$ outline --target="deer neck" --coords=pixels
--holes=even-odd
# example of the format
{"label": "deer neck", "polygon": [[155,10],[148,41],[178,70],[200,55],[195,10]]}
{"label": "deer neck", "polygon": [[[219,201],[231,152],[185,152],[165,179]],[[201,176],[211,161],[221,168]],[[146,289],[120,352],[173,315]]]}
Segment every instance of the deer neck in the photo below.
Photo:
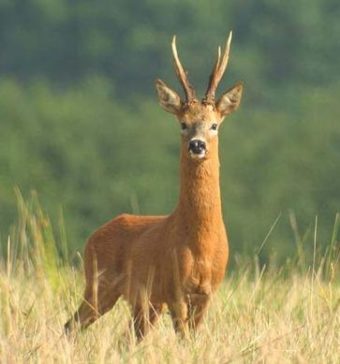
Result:
{"label": "deer neck", "polygon": [[[207,159],[203,161],[196,161],[191,159],[186,150],[183,150],[181,154],[180,175],[180,193],[179,202],[176,210],[177,220],[180,225],[185,231],[186,236],[196,244],[198,249],[201,248],[206,251],[207,247],[203,246],[207,241],[211,241],[211,235],[216,234],[223,225],[220,190],[219,171],[219,162],[218,153],[211,153]],[[197,245],[202,244],[202,247]]]}

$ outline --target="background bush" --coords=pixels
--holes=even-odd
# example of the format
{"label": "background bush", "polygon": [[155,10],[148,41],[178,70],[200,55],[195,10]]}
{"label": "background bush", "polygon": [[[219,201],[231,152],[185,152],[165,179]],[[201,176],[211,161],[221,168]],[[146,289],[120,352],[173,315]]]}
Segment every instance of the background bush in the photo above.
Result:
{"label": "background bush", "polygon": [[340,205],[339,173],[340,143],[339,104],[340,79],[338,71],[340,22],[340,4],[336,1],[298,1],[294,3],[264,0],[255,2],[248,0],[227,3],[221,0],[208,4],[202,1],[172,1],[165,3],[157,1],[89,1],[31,0],[25,1],[0,1],[0,223],[1,241],[5,245],[10,225],[15,221],[16,211],[15,185],[27,196],[36,189],[43,204],[55,221],[64,218],[71,250],[80,248],[88,234],[99,225],[122,211],[149,214],[166,214],[175,207],[178,191],[178,168],[179,134],[176,121],[158,107],[153,84],[155,78],[160,77],[179,90],[170,56],[170,40],[173,33],[178,34],[178,46],[183,62],[190,71],[190,78],[202,94],[215,57],[217,45],[223,41],[229,29],[233,29],[234,35],[230,65],[220,90],[230,87],[235,80],[245,80],[245,93],[241,109],[226,121],[220,134],[223,204],[233,250],[243,253],[256,251],[276,220],[275,229],[261,252],[262,260],[273,254],[280,259],[288,258],[297,244],[305,244],[312,254],[315,216],[318,217],[318,249],[329,243],[336,213]]}

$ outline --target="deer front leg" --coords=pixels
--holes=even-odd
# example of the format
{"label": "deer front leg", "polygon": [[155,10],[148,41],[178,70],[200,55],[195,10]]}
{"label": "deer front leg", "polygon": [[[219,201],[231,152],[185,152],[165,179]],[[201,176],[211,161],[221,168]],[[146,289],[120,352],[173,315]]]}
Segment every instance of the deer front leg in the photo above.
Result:
{"label": "deer front leg", "polygon": [[194,331],[197,329],[201,322],[204,315],[207,310],[210,298],[210,295],[203,293],[195,294],[197,293],[193,294],[189,294],[188,297],[188,304],[189,328]]}
{"label": "deer front leg", "polygon": [[147,309],[141,305],[135,305],[133,312],[133,322],[135,333],[138,342],[145,337],[151,328],[153,328],[156,322],[161,314],[163,306],[160,304],[153,305],[151,303]]}
{"label": "deer front leg", "polygon": [[175,331],[180,334],[183,338],[185,338],[189,336],[188,315],[188,303],[184,301],[186,300],[180,300],[182,301],[172,303],[169,307],[170,312],[172,319]]}

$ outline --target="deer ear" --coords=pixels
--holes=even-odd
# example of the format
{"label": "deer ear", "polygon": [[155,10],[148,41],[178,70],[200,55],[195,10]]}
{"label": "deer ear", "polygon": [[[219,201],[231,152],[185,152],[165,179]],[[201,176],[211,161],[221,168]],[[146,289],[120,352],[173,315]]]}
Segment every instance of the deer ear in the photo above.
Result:
{"label": "deer ear", "polygon": [[242,83],[238,83],[222,95],[218,102],[216,103],[216,107],[219,112],[220,112],[222,116],[225,116],[236,110],[240,104],[241,99],[242,95],[243,86]]}
{"label": "deer ear", "polygon": [[159,101],[162,108],[168,112],[175,114],[178,114],[181,109],[182,105],[181,99],[180,98],[178,94],[167,86],[164,82],[159,79],[157,80],[156,81],[156,89],[159,97]]}

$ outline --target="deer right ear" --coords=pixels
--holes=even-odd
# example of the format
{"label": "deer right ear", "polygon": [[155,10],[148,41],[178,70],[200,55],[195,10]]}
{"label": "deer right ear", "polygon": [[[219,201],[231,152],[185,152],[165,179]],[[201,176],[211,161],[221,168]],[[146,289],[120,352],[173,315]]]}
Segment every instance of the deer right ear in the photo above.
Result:
{"label": "deer right ear", "polygon": [[218,102],[216,104],[217,110],[222,114],[220,115],[225,116],[236,110],[239,107],[242,95],[243,87],[242,83],[238,83],[222,95]]}
{"label": "deer right ear", "polygon": [[157,80],[156,81],[156,87],[159,98],[159,100],[160,104],[165,111],[175,114],[179,113],[182,107],[182,103],[180,98],[178,94],[174,91],[169,88],[164,82],[159,79]]}

